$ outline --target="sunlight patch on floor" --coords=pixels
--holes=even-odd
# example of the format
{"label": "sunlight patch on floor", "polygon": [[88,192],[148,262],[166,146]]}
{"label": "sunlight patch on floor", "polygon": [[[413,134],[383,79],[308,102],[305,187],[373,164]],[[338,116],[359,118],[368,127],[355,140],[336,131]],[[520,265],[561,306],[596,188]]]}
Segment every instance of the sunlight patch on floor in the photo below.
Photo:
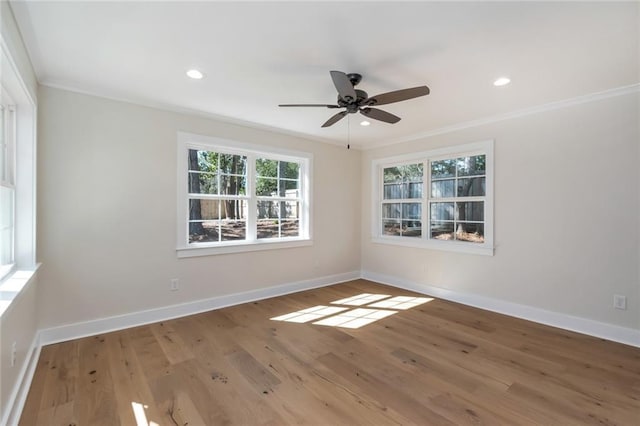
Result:
{"label": "sunlight patch on floor", "polygon": [[[307,323],[313,321],[313,325],[320,325],[356,329],[397,313],[401,310],[407,310],[434,300],[433,298],[425,297],[399,296],[392,297],[392,295],[363,293],[358,295],[330,302],[333,305],[344,305],[349,307],[326,306],[322,305],[271,318],[271,320],[299,323]],[[361,307],[354,309],[350,307]]]}
{"label": "sunlight patch on floor", "polygon": [[409,309],[434,300],[433,298],[400,296],[398,296],[390,299],[384,300],[368,305],[368,307],[391,309],[395,309],[404,310]]}
{"label": "sunlight patch on floor", "polygon": [[352,310],[312,323],[316,325],[322,325],[355,329],[371,323],[394,314],[398,312],[396,311],[359,308]]}
{"label": "sunlight patch on floor", "polygon": [[152,421],[148,421],[146,416],[145,409],[149,406],[135,402],[131,403],[137,426],[159,426],[158,423]]}
{"label": "sunlight patch on floor", "polygon": [[280,316],[271,318],[271,320],[299,323],[303,323],[319,319],[323,317],[347,310],[349,308],[337,307],[333,307],[320,305]]}
{"label": "sunlight patch on floor", "polygon": [[392,296],[389,295],[364,293],[362,294],[343,299],[331,302],[331,304],[347,305],[352,306],[359,306],[366,305],[370,303],[378,301]]}

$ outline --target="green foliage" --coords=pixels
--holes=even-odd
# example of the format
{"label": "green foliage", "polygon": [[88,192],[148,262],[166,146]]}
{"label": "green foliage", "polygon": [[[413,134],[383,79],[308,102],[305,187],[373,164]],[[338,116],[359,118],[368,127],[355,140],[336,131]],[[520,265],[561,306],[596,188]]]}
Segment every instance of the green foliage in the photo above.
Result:
{"label": "green foliage", "polygon": [[[197,165],[191,164],[190,171],[199,171],[199,190],[195,192],[211,194],[225,194],[242,195],[246,194],[246,177],[247,157],[230,154],[226,154],[210,151],[203,151],[197,150]],[[218,181],[221,185],[218,189]]]}
{"label": "green foliage", "polygon": [[386,183],[419,182],[423,180],[423,164],[420,163],[384,168],[384,182]]}
{"label": "green foliage", "polygon": [[431,174],[432,178],[441,178],[456,177],[456,171],[458,176],[464,176],[481,175],[485,174],[486,166],[486,155],[477,155],[479,156],[464,157],[435,161],[431,162]]}
{"label": "green foliage", "polygon": [[281,179],[299,179],[299,164],[297,163],[260,158],[256,160],[256,172],[257,176],[256,189],[256,194],[266,196],[276,193],[282,195],[285,190],[292,187],[298,188],[299,184]]}
{"label": "green foliage", "polygon": [[[197,157],[197,161],[190,162],[190,171],[200,173],[192,173],[196,179],[191,182],[191,192],[210,194],[246,195],[247,156],[243,156],[200,150],[190,150],[191,154]],[[286,190],[299,188],[299,179],[300,167],[299,163],[260,158],[256,160],[256,194],[269,196],[273,193],[278,193],[283,196]]]}

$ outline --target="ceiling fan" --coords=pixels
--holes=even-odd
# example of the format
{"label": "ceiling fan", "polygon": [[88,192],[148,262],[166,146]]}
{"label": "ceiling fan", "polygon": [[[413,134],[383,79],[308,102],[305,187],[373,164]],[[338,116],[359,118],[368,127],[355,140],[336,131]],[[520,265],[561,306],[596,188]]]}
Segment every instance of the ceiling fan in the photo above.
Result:
{"label": "ceiling fan", "polygon": [[351,73],[347,74],[340,71],[330,71],[331,78],[338,92],[337,105],[323,104],[280,104],[279,107],[325,107],[331,109],[345,108],[345,110],[337,113],[327,120],[322,126],[323,128],[331,126],[346,116],[347,114],[359,112],[363,115],[369,118],[393,124],[398,122],[401,118],[395,115],[371,106],[375,106],[388,104],[399,102],[418,97],[427,95],[431,92],[427,86],[421,86],[389,92],[370,97],[366,92],[355,88],[362,79],[362,75],[355,73]]}

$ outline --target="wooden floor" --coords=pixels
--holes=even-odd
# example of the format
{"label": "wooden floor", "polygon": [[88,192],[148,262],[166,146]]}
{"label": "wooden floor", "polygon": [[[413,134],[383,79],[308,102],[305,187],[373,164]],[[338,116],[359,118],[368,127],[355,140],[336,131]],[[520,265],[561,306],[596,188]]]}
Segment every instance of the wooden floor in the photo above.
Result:
{"label": "wooden floor", "polygon": [[20,425],[183,425],[280,425],[295,424],[328,425],[447,424],[640,425],[640,349],[564,331],[441,300],[433,300],[356,329],[269,320],[273,317],[363,293],[421,296],[405,291],[362,280],[242,305],[170,321],[43,347]]}

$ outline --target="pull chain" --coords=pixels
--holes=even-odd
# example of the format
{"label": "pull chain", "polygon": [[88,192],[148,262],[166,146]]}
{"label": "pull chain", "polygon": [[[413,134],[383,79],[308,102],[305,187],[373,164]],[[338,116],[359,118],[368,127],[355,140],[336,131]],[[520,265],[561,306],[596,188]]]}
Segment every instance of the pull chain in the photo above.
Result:
{"label": "pull chain", "polygon": [[348,151],[350,148],[350,114],[348,114],[347,117],[348,134],[347,147]]}

